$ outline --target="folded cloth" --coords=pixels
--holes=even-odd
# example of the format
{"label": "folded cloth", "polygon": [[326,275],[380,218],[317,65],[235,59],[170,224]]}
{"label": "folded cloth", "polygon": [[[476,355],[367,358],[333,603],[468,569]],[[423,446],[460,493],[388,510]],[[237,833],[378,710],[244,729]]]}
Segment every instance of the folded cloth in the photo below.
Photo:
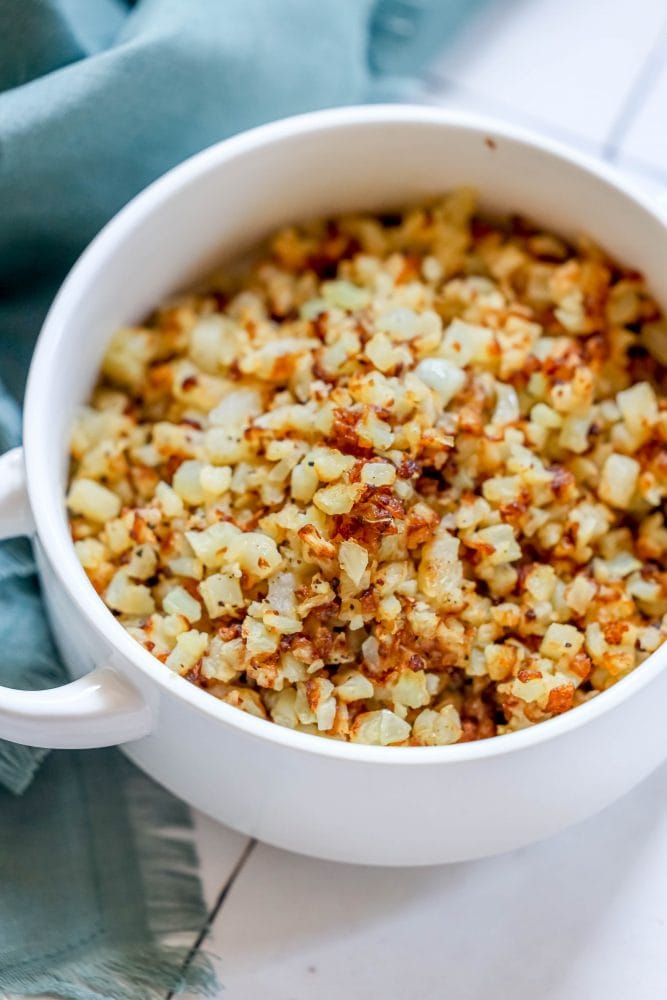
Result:
{"label": "folded cloth", "polygon": [[205,919],[187,807],[144,776],[116,750],[53,753],[40,770],[29,792],[19,798],[0,788],[0,989],[12,995],[50,994],[74,1000],[128,1000],[161,997],[185,987],[207,995],[216,995],[216,984],[208,957],[204,953],[190,957],[187,944],[167,945],[170,935],[201,930]]}
{"label": "folded cloth", "polygon": [[[184,157],[239,130],[290,113],[408,93],[406,79],[481,0],[176,0],[0,0],[0,377],[0,453],[20,440],[19,401],[34,340],[49,302],[69,266],[101,225],[137,191]],[[185,950],[169,942],[171,934],[202,926],[205,918],[187,808],[137,772],[116,750],[52,754],[28,788],[46,752],[0,742],[0,876],[0,993],[24,995],[48,993],[78,1000],[153,998],[182,987],[207,992],[216,988],[206,956],[185,963]],[[28,689],[53,686],[66,678],[42,611],[31,551],[26,540],[0,545],[0,684]]]}

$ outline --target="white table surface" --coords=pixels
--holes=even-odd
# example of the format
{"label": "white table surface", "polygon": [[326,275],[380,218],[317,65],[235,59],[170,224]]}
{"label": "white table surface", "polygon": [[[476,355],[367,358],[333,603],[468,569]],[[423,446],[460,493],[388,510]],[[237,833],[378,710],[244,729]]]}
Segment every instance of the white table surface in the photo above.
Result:
{"label": "white table surface", "polygon": [[[398,870],[349,867],[305,859],[258,844],[196,815],[196,834],[210,916],[199,942],[215,959],[226,1000],[446,1000],[658,1000],[667,997],[667,770],[665,766],[624,800],[597,817],[548,842],[493,859],[451,866]],[[424,102],[482,111],[544,131],[614,162],[657,195],[667,192],[667,0],[491,0],[424,74],[422,93]]]}

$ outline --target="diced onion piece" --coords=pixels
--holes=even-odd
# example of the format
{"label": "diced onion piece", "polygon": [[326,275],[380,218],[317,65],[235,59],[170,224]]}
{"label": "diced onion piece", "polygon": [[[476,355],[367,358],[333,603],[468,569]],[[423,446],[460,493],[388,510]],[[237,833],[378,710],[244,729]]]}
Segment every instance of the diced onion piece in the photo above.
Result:
{"label": "diced onion piece", "polygon": [[356,484],[337,483],[319,490],[313,496],[313,501],[316,507],[328,515],[337,515],[349,513],[354,505],[361,491],[361,486]]}
{"label": "diced onion piece", "polygon": [[209,634],[190,629],[178,636],[174,648],[166,659],[166,667],[178,673],[184,673],[193,668],[205,653],[209,642]]}
{"label": "diced onion piece", "polygon": [[363,466],[361,473],[361,483],[375,487],[390,486],[396,481],[396,469],[391,463],[385,462],[369,462]]}
{"label": "diced onion piece", "polygon": [[186,460],[179,467],[174,474],[172,486],[175,492],[183,501],[190,505],[197,505],[203,503],[205,494],[201,481],[201,474],[205,464],[197,460]]}
{"label": "diced onion piece", "polygon": [[439,712],[431,709],[424,709],[417,717],[413,725],[413,734],[419,743],[425,745],[445,745],[456,743],[460,738],[462,734],[461,720],[459,714],[453,705],[446,705]]}
{"label": "diced onion piece", "polygon": [[515,561],[522,557],[521,549],[516,540],[512,526],[508,524],[499,524],[481,529],[469,538],[469,542],[478,547],[482,555],[482,559],[492,566],[496,566]]}
{"label": "diced onion piece", "polygon": [[163,600],[162,604],[164,611],[168,614],[179,614],[184,616],[189,622],[194,623],[198,621],[201,617],[202,611],[201,606],[197,600],[191,596],[185,588],[181,586],[176,586],[170,590]]}
{"label": "diced onion piece", "polygon": [[229,547],[229,558],[256,579],[264,579],[272,574],[282,561],[280,554],[274,540],[261,532],[244,532],[234,537]]}
{"label": "diced onion piece", "polygon": [[374,687],[371,681],[361,673],[357,671],[352,670],[346,673],[344,678],[336,687],[336,697],[341,701],[345,703],[350,703],[359,700],[372,698],[374,693]]}
{"label": "diced onion piece", "polygon": [[424,545],[418,572],[419,589],[439,607],[455,611],[461,606],[463,598],[461,587],[463,579],[463,566],[458,556],[460,541],[441,526],[433,538]]}
{"label": "diced onion piece", "polygon": [[387,709],[382,709],[361,714],[357,716],[353,723],[350,737],[352,742],[374,745],[385,746],[404,742],[409,738],[411,730],[409,724],[393,712]]}
{"label": "diced onion piece", "polygon": [[184,507],[182,499],[170,485],[161,480],[157,485],[155,492],[155,497],[165,515],[170,518],[178,516],[183,513]]}
{"label": "diced onion piece", "polygon": [[496,406],[490,422],[497,427],[502,427],[517,421],[520,416],[520,412],[518,396],[513,386],[500,382],[496,382],[495,388],[496,394]]}
{"label": "diced onion piece", "polygon": [[466,381],[466,376],[460,367],[445,358],[426,358],[419,362],[415,370],[416,375],[427,385],[435,390],[445,407],[451,400],[463,387]]}
{"label": "diced onion piece", "polygon": [[584,636],[578,629],[571,625],[556,623],[551,623],[547,630],[540,646],[540,654],[556,661],[561,657],[573,658],[582,648],[584,641]]}
{"label": "diced onion piece", "polygon": [[406,667],[402,667],[389,682],[388,687],[395,705],[401,705],[411,708],[418,708],[430,702],[430,696],[426,682],[426,676],[423,670],[416,671]]}
{"label": "diced onion piece", "polygon": [[262,397],[259,391],[254,389],[244,388],[231,391],[225,395],[221,401],[209,414],[209,421],[212,426],[231,427],[243,426],[253,417],[260,414],[262,410]]}
{"label": "diced onion piece", "polygon": [[243,606],[244,602],[243,594],[237,577],[231,569],[225,572],[212,574],[204,579],[199,585],[198,589],[204,601],[208,614],[211,619],[219,617],[229,610]]}
{"label": "diced onion piece", "polygon": [[602,470],[602,474],[598,491],[600,498],[614,507],[621,509],[628,509],[636,488],[640,469],[639,463],[628,456],[612,453],[606,460]]}
{"label": "diced onion piece", "polygon": [[229,559],[229,549],[233,541],[242,534],[239,528],[227,522],[218,522],[203,531],[186,531],[186,538],[197,556],[207,567],[214,568],[221,567],[225,562],[234,561]]}
{"label": "diced onion piece", "polygon": [[203,491],[204,499],[219,497],[229,490],[232,480],[232,471],[230,467],[226,466],[217,467],[212,465],[205,465],[201,471],[200,476],[200,483]]}
{"label": "diced onion piece", "polygon": [[346,540],[341,543],[339,550],[339,560],[341,566],[350,578],[354,584],[359,584],[366,570],[368,563],[368,551],[362,546],[352,540]]}
{"label": "diced onion piece", "polygon": [[647,437],[658,418],[658,404],[655,392],[651,385],[645,381],[634,385],[618,393],[616,399],[621,415],[631,434],[641,437]]}
{"label": "diced onion piece", "polygon": [[115,493],[93,480],[81,478],[73,481],[67,497],[67,506],[73,514],[81,515],[95,522],[102,523],[117,516],[121,508],[121,500]]}
{"label": "diced onion piece", "polygon": [[124,566],[116,572],[107,589],[104,596],[105,601],[110,608],[119,612],[130,615],[145,616],[152,614],[155,609],[154,600],[148,587],[144,585],[132,582],[129,578],[127,570]]}
{"label": "diced onion piece", "polygon": [[444,334],[441,350],[442,355],[460,367],[464,367],[473,361],[481,362],[491,360],[491,348],[494,342],[494,336],[491,330],[483,326],[472,324],[456,318],[451,323]]}

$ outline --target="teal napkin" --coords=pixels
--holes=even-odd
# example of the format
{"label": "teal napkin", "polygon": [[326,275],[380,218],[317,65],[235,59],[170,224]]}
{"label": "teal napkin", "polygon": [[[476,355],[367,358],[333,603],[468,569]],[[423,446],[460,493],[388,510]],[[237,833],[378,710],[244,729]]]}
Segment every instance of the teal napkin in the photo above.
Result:
{"label": "teal napkin", "polygon": [[21,995],[49,994],[76,1000],[125,1000],[165,997],[168,991],[186,988],[208,995],[216,995],[216,983],[208,957],[200,952],[188,963],[189,947],[168,945],[169,935],[198,930],[206,923],[188,808],[138,772],[117,750],[52,753],[41,768],[29,792],[19,798],[0,788],[0,980],[2,992]]}
{"label": "teal napkin", "polygon": [[[411,93],[407,81],[482,0],[138,0],[0,0],[0,453],[20,441],[19,403],[34,340],[50,300],[71,264],[101,225],[143,186],[188,155],[239,130],[290,113]],[[139,773],[116,750],[52,753],[0,742],[0,911],[0,994],[53,994],[74,1000],[146,1000],[185,988],[209,994],[217,989],[208,958],[200,953],[192,962],[171,936],[203,926],[205,919],[188,808]],[[43,614],[30,546],[23,540],[0,544],[0,684],[24,689],[53,686],[66,679]]]}

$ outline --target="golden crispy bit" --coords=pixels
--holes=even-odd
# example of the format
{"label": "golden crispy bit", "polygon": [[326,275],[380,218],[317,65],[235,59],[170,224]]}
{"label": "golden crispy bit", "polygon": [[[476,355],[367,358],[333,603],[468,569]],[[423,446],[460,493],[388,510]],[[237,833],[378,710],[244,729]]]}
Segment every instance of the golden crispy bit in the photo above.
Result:
{"label": "golden crispy bit", "polygon": [[560,714],[572,708],[575,690],[574,684],[565,684],[551,689],[547,700],[546,711],[554,715]]}
{"label": "golden crispy bit", "polygon": [[317,559],[333,559],[336,555],[336,547],[329,540],[324,538],[313,524],[307,524],[298,530],[298,535],[310,555],[314,556]]}
{"label": "golden crispy bit", "polygon": [[377,545],[383,536],[394,535],[399,531],[399,524],[405,520],[405,510],[403,502],[388,488],[372,488],[367,486],[350,513],[335,517],[334,537],[338,536],[343,539],[352,539],[369,546]]}
{"label": "golden crispy bit", "polygon": [[416,503],[406,514],[406,527],[407,535],[406,542],[408,549],[413,549],[427,542],[437,528],[439,521],[438,514],[425,503]]}

